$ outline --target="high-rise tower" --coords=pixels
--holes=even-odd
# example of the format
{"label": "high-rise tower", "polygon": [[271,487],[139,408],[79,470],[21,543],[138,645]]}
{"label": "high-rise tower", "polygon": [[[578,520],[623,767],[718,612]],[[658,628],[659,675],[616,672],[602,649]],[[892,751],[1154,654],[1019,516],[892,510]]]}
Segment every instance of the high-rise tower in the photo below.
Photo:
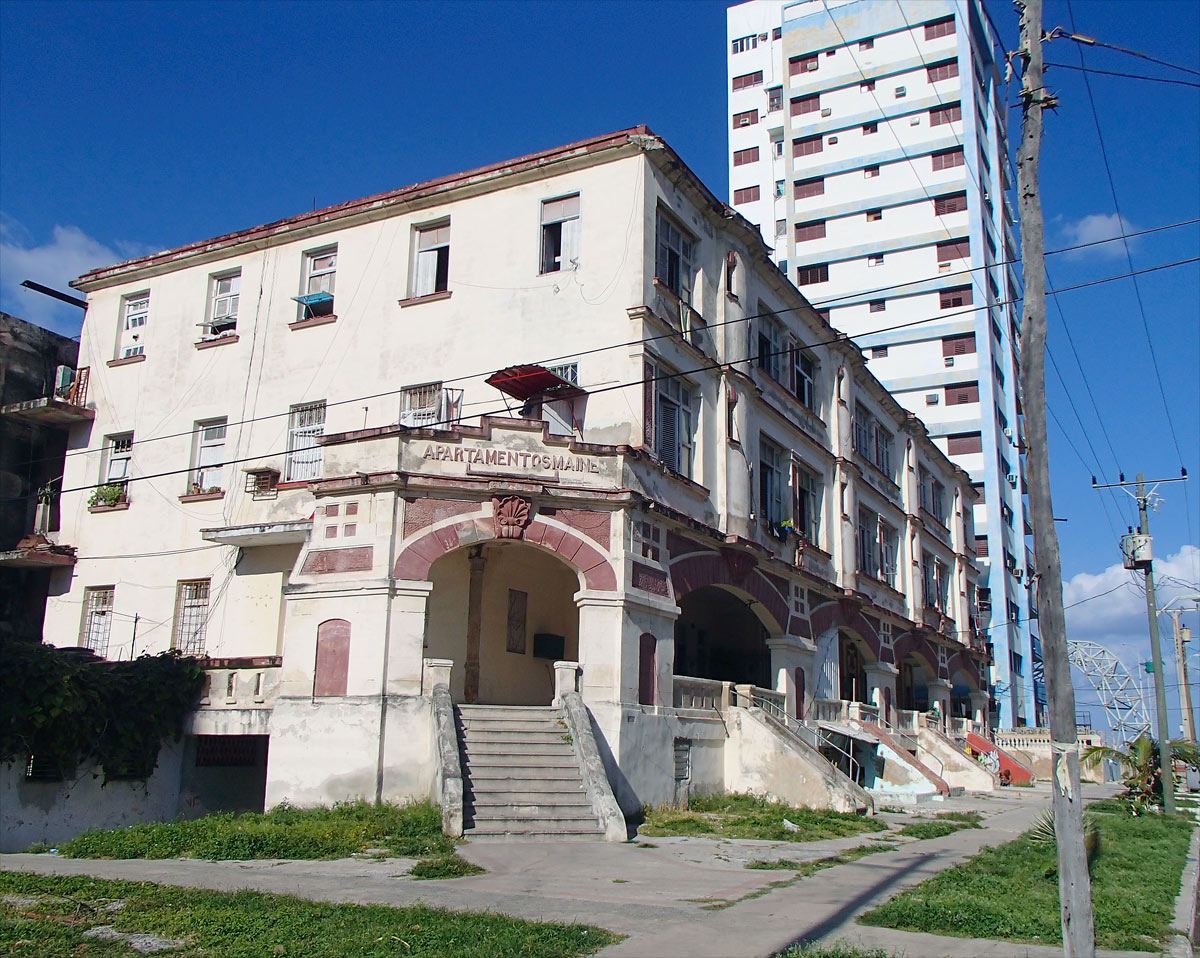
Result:
{"label": "high-rise tower", "polygon": [[811,302],[864,349],[872,370],[902,404],[923,419],[941,447],[972,476],[979,498],[975,508],[976,551],[987,572],[991,609],[983,624],[993,645],[995,693],[1001,727],[1038,723],[1046,696],[1040,680],[1040,644],[1030,628],[1029,574],[1034,560],[1027,548],[1018,375],[1020,356],[1016,237],[1007,193],[1014,179],[1006,153],[1004,84],[996,63],[997,36],[979,0],[750,0],[727,11],[729,189],[732,205],[774,242],[776,261]]}

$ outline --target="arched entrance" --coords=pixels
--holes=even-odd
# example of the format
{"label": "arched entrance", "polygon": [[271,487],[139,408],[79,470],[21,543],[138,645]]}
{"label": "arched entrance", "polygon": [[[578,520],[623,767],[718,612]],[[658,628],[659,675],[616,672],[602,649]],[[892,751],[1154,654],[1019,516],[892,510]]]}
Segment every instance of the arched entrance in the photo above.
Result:
{"label": "arched entrance", "polygon": [[449,552],[434,562],[427,573],[434,586],[429,599],[425,656],[453,660],[450,688],[455,702],[513,705],[549,705],[554,695],[553,661],[578,659],[578,612],[573,597],[580,587],[577,572],[554,554],[520,540],[493,540]]}
{"label": "arched entrance", "polygon": [[902,659],[898,667],[897,686],[898,707],[903,710],[924,712],[930,708],[929,683],[935,678],[927,665],[917,655],[910,654]]}
{"label": "arched entrance", "polygon": [[869,703],[870,699],[866,675],[867,651],[865,644],[855,636],[843,631],[839,633],[839,696],[842,700]]}
{"label": "arched entrance", "polygon": [[679,599],[680,615],[675,624],[675,674],[772,688],[770,652],[766,641],[770,633],[753,608],[753,601],[742,597],[726,586],[708,585],[696,589]]}
{"label": "arched entrance", "polygon": [[950,716],[957,718],[973,718],[973,709],[971,701],[971,693],[975,690],[970,677],[965,671],[961,670],[956,671],[952,679],[952,684],[950,706]]}

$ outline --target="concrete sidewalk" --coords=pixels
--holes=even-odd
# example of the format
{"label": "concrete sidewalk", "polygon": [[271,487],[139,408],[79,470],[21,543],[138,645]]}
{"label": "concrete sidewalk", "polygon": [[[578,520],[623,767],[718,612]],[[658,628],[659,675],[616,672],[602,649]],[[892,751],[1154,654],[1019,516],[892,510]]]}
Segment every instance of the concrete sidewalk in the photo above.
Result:
{"label": "concrete sidewalk", "polygon": [[[417,903],[462,910],[488,910],[535,920],[588,922],[630,936],[603,955],[650,958],[769,955],[797,940],[848,940],[917,958],[940,956],[1058,956],[1062,949],[920,935],[853,925],[853,917],[904,889],[976,853],[982,847],[1006,842],[1024,830],[1049,802],[1046,790],[1013,790],[982,797],[969,796],[917,808],[922,814],[971,809],[984,813],[983,829],[965,829],[940,839],[906,843],[849,864],[829,868],[784,887],[766,887],[792,877],[792,872],[749,870],[744,865],[754,859],[812,860],[873,841],[885,833],[802,844],[681,838],[647,838],[624,844],[545,842],[470,842],[459,849],[463,856],[489,870],[484,876],[421,883],[408,877],[409,859],[382,860],[209,862],[191,860],[117,861],[66,859],[45,855],[1,855],[0,869],[132,880],[223,890],[251,889],[325,901],[397,905]],[[881,818],[898,824],[906,818],[885,814]]]}

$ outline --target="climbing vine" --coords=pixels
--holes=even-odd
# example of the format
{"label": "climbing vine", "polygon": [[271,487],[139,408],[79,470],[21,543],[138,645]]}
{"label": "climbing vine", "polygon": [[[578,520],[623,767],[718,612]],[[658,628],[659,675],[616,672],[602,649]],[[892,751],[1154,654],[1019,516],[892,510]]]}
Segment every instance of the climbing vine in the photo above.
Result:
{"label": "climbing vine", "polygon": [[49,645],[4,641],[0,645],[0,764],[27,760],[29,754],[53,764],[68,776],[77,766],[100,765],[106,782],[114,778],[147,779],[156,768],[159,750],[166,736],[180,737],[186,714],[196,706],[204,676],[196,660],[171,651],[126,662],[88,661]]}

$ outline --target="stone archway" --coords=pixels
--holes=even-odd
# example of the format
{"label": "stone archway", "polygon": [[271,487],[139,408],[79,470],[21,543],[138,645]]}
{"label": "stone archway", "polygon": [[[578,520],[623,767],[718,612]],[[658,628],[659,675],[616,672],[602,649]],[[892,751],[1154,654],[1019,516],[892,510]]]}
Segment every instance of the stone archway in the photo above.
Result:
{"label": "stone archway", "polygon": [[675,623],[675,672],[681,675],[772,688],[771,655],[767,640],[778,625],[762,609],[761,604],[729,586],[707,585],[691,591],[678,601],[681,612]]}

